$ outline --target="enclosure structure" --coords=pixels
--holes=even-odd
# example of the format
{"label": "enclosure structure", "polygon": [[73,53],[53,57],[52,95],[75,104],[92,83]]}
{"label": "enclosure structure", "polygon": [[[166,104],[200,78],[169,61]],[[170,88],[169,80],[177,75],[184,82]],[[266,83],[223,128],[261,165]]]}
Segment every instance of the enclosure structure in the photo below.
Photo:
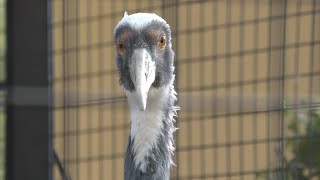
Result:
{"label": "enclosure structure", "polygon": [[5,5],[4,1],[0,1],[0,179],[3,179],[5,172],[4,174],[5,152],[5,103],[5,86],[6,88],[5,81],[6,78],[5,73],[5,28],[4,30],[5,24]]}
{"label": "enclosure structure", "polygon": [[7,2],[6,11],[6,44],[7,48],[6,53],[6,76],[5,80],[6,100],[6,162],[6,173],[5,178],[12,180],[22,179],[29,180],[37,180],[50,179],[52,176],[53,154],[51,124],[52,120],[50,110],[52,103],[50,93],[51,91],[49,81],[50,77],[49,64],[50,60],[49,49],[48,24],[49,20],[48,13],[48,1],[37,0],[33,3],[13,0]]}
{"label": "enclosure structure", "polygon": [[[46,61],[50,65],[48,69],[48,88],[52,91],[53,101],[48,113],[48,124],[53,124],[53,134],[48,134],[48,139],[53,138],[53,148],[49,147],[48,156],[56,152],[56,164],[53,169],[53,179],[70,178],[74,180],[99,179],[123,179],[124,154],[130,127],[126,98],[119,84],[115,63],[115,50],[113,40],[113,28],[122,17],[125,10],[130,14],[136,12],[153,12],[163,17],[170,25],[173,32],[173,46],[175,53],[176,79],[175,86],[178,93],[178,103],[181,108],[176,124],[179,128],[175,135],[176,149],[174,160],[177,166],[173,167],[171,179],[244,179],[271,178],[284,179],[291,175],[296,180],[303,176],[310,177],[319,176],[317,166],[320,161],[314,161],[319,155],[316,150],[320,148],[320,133],[316,131],[320,106],[320,3],[316,0],[267,0],[257,1],[251,0],[233,1],[229,0],[177,1],[144,1],[70,0],[66,1],[52,0],[47,5],[49,16],[47,21],[48,51]],[[294,158],[298,164],[309,165],[303,169],[288,164]],[[299,154],[302,146],[305,154]]]}

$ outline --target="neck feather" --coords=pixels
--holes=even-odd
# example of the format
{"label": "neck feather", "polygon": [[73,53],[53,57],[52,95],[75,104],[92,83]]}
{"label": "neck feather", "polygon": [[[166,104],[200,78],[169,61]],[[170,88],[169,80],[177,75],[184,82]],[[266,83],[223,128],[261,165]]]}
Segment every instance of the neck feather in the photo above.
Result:
{"label": "neck feather", "polygon": [[174,122],[174,117],[178,108],[173,105],[176,100],[176,94],[172,85],[159,88],[151,88],[148,95],[147,106],[145,111],[140,111],[139,107],[136,105],[135,94],[130,92],[126,92],[128,99],[131,116],[131,129],[127,152],[125,165],[127,166],[131,163],[130,167],[126,167],[126,171],[131,168],[141,171],[142,174],[147,174],[151,172],[154,176],[157,174],[165,179],[170,177],[163,177],[169,175],[170,167],[173,164],[172,157],[174,149],[173,142],[173,133],[176,129],[173,124]]}

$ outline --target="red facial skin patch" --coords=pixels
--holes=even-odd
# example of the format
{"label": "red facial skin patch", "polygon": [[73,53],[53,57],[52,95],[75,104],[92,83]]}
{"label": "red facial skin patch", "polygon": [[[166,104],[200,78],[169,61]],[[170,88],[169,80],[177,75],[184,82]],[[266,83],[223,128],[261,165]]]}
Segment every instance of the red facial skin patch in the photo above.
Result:
{"label": "red facial skin patch", "polygon": [[159,36],[160,38],[161,32],[161,31],[157,29],[151,28],[147,30],[147,32],[150,36],[155,38],[155,40],[158,40]]}
{"label": "red facial skin patch", "polygon": [[126,44],[128,42],[131,35],[131,33],[129,32],[125,32],[118,38],[118,42],[124,44]]}

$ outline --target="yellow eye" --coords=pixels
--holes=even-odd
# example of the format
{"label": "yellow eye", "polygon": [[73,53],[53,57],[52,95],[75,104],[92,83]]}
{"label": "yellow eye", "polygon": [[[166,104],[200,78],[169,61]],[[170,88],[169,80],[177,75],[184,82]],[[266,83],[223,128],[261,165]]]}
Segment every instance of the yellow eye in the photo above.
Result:
{"label": "yellow eye", "polygon": [[164,35],[162,35],[158,43],[158,46],[162,48],[165,47],[166,43],[166,36]]}
{"label": "yellow eye", "polygon": [[123,44],[119,42],[117,42],[117,47],[116,47],[118,52],[120,53],[124,53],[125,49],[124,44]]}

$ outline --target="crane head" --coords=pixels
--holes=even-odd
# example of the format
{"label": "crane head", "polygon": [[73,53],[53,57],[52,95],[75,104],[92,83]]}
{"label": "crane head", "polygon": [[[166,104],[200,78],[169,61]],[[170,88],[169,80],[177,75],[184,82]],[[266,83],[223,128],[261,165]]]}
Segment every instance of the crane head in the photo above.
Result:
{"label": "crane head", "polygon": [[169,25],[167,24],[165,20],[155,14],[145,13],[138,13],[129,15],[125,12],[124,16],[117,25],[114,31],[114,42],[117,53],[116,58],[117,66],[120,76],[120,83],[126,92],[134,95],[137,105],[142,112],[147,108],[147,101],[150,88],[159,88],[166,85],[172,84],[174,76],[173,74],[174,68],[173,64],[174,54],[171,43],[171,33]]}

